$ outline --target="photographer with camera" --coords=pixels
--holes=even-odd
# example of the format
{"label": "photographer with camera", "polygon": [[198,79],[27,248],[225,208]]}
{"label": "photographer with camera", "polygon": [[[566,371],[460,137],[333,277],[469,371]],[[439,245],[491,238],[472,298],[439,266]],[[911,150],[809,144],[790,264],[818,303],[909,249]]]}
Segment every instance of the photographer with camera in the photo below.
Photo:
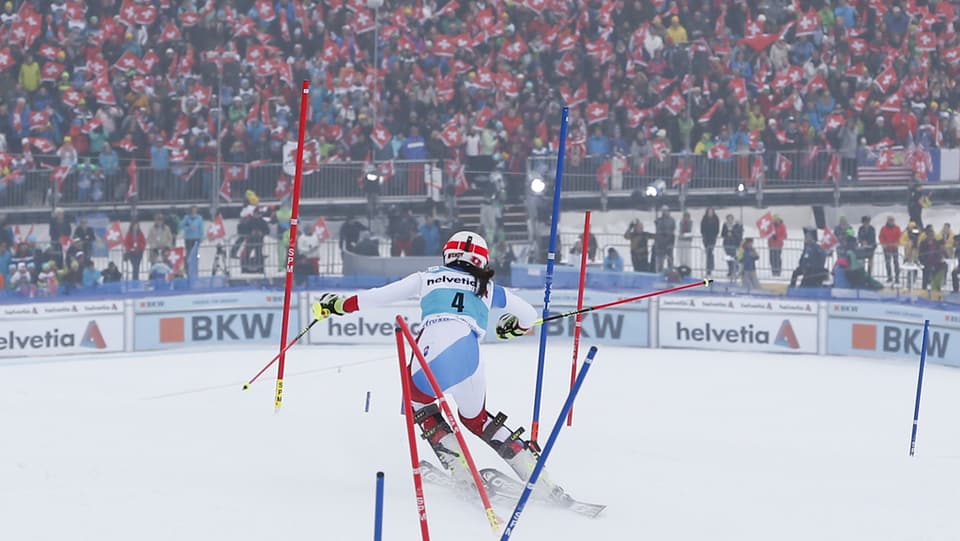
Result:
{"label": "photographer with camera", "polygon": [[651,233],[645,232],[642,223],[639,219],[635,219],[629,225],[623,237],[630,241],[630,250],[633,269],[636,272],[650,272],[649,260],[648,241],[656,237]]}
{"label": "photographer with camera", "polygon": [[798,266],[792,273],[789,287],[796,287],[798,279],[803,278],[800,282],[800,287],[821,287],[828,274],[825,267],[826,253],[817,241],[817,229],[809,227],[804,227],[804,248]]}

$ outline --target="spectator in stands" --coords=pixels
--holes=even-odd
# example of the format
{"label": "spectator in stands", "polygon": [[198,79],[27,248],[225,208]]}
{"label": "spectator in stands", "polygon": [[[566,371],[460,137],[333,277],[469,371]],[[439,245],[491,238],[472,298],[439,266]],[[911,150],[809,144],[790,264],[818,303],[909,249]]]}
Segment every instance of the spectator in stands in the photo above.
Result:
{"label": "spectator in stands", "polygon": [[29,271],[26,263],[20,262],[15,268],[14,272],[11,273],[9,280],[9,289],[17,292],[26,297],[32,297],[36,296],[37,291],[33,281],[33,277]]}
{"label": "spectator in stands", "polygon": [[721,231],[722,245],[725,253],[728,266],[728,270],[727,277],[733,279],[738,275],[737,253],[743,238],[743,227],[735,218],[732,214],[727,214]]}
{"label": "spectator in stands", "polygon": [[951,273],[953,293],[960,293],[960,242],[957,242],[954,238],[953,251],[953,256],[956,260],[956,263],[952,272]]}
{"label": "spectator in stands", "polygon": [[120,282],[122,279],[122,274],[114,261],[110,261],[105,269],[101,273],[100,282],[104,284]]}
{"label": "spectator in stands", "polygon": [[307,225],[304,229],[298,230],[299,237],[297,241],[297,252],[298,258],[302,257],[304,266],[302,271],[314,275],[319,274],[319,268],[321,240],[318,232],[318,228],[313,225]]}
{"label": "spectator in stands", "polygon": [[146,239],[140,228],[138,221],[132,219],[124,239],[124,257],[131,265],[131,279],[135,281],[139,281],[139,273],[144,251],[147,246]]}
{"label": "spectator in stands", "polygon": [[173,275],[173,270],[167,262],[170,252],[169,248],[164,248],[153,262],[151,265],[148,275],[148,279],[152,281],[168,280]]}
{"label": "spectator in stands", "polygon": [[83,265],[82,274],[82,287],[86,289],[90,289],[94,288],[100,284],[101,273],[96,270],[94,261],[91,259],[86,259]]}
{"label": "spectator in stands", "polygon": [[85,218],[81,218],[79,225],[75,230],[72,239],[74,245],[80,250],[92,256],[97,237],[95,230],[89,224]]}
{"label": "spectator in stands", "polygon": [[56,296],[58,289],[58,272],[56,264],[52,261],[47,261],[41,266],[41,270],[37,277],[37,291],[39,296]]}
{"label": "spectator in stands", "polygon": [[67,294],[81,286],[83,277],[81,264],[82,254],[78,254],[78,258],[71,259],[66,262],[65,267],[58,272],[58,280],[64,291]]}
{"label": "spectator in stands", "polygon": [[[0,213],[0,242],[4,243],[7,247],[11,247],[14,242],[14,232],[8,221],[10,219],[4,214]],[[0,268],[0,272],[3,272],[7,269],[4,267]]]}
{"label": "spectator in stands", "polygon": [[768,238],[768,249],[772,275],[776,277],[780,277],[782,270],[782,252],[785,241],[787,237],[787,228],[778,214],[773,214],[773,232]]}
{"label": "spectator in stands", "polygon": [[606,255],[603,261],[603,270],[611,272],[622,272],[624,269],[624,262],[622,258],[614,247],[609,247]]}
{"label": "spectator in stands", "polygon": [[198,207],[194,205],[190,209],[189,213],[182,218],[180,224],[180,228],[183,232],[185,243],[185,252],[189,258],[194,246],[198,245],[202,240],[204,236],[204,222],[202,216],[200,216]]}
{"label": "spectator in stands", "polygon": [[933,292],[940,292],[944,283],[948,266],[945,260],[948,256],[946,251],[944,238],[941,233],[931,233],[921,242],[920,248],[921,262],[923,265],[927,283],[924,287],[925,290],[928,286]]}
{"label": "spectator in stands", "polygon": [[678,226],[678,266],[691,268],[693,260],[692,253],[693,231],[693,222],[691,217],[689,211],[684,211]]}
{"label": "spectator in stands", "polygon": [[848,285],[855,289],[864,289],[879,290],[883,288],[882,284],[867,274],[863,259],[858,252],[858,240],[850,228],[841,240],[837,248],[837,261],[835,266],[835,279],[839,279],[836,274],[842,272]]}
{"label": "spectator in stands", "polygon": [[705,251],[706,259],[706,276],[711,276],[715,266],[714,251],[720,230],[720,226],[719,219],[713,207],[708,207],[705,212],[701,220],[700,229],[701,236]]}
{"label": "spectator in stands", "polygon": [[630,249],[632,264],[634,272],[651,272],[649,263],[650,259],[648,245],[648,241],[654,238],[656,235],[644,231],[643,223],[639,220],[634,220],[629,225],[623,237],[630,241]]}
{"label": "spectator in stands", "polygon": [[72,167],[78,165],[78,154],[76,149],[73,145],[71,136],[65,136],[63,139],[63,145],[57,150],[57,155],[60,160],[59,166],[63,167]]}
{"label": "spectator in stands", "polygon": [[53,211],[51,220],[49,223],[49,232],[51,243],[60,244],[62,238],[72,238],[72,229],[69,223],[65,220],[64,211],[61,207]]}
{"label": "spectator in stands", "polygon": [[676,230],[676,222],[670,214],[669,206],[664,205],[661,209],[661,213],[655,222],[655,245],[654,247],[656,260],[655,267],[655,272],[660,272],[673,267],[673,255]]}
{"label": "spectator in stands", "polygon": [[498,283],[508,286],[510,285],[512,265],[516,258],[510,246],[504,238],[498,240],[493,253],[492,267],[497,277]]}
{"label": "spectator in stands", "polygon": [[925,196],[921,190],[920,182],[916,182],[910,185],[908,196],[908,201],[907,206],[910,222],[914,223],[916,227],[923,228],[922,211],[924,207],[924,202]]}
{"label": "spectator in stands", "polygon": [[[9,268],[13,259],[13,254],[9,248],[8,243],[4,240],[0,239],[0,278],[6,283],[9,278]],[[1,291],[4,288],[0,288]]]}
{"label": "spectator in stands", "polygon": [[916,279],[919,260],[919,252],[918,248],[920,237],[922,230],[915,221],[910,221],[907,228],[901,233],[900,243],[904,248],[904,267],[909,267],[909,271],[907,275],[907,280],[911,288]]}
{"label": "spectator in stands", "polygon": [[107,197],[110,199],[115,199],[122,194],[116,188],[120,181],[119,156],[114,150],[108,142],[104,142],[98,156],[98,163],[101,172],[104,177],[107,191]]}
{"label": "spectator in stands", "polygon": [[847,237],[848,233],[853,231],[852,227],[845,216],[840,216],[838,225],[834,226],[834,234],[838,241],[843,242],[846,237]]}
{"label": "spectator in stands", "polygon": [[882,247],[888,284],[899,283],[900,272],[899,253],[900,239],[902,233],[893,216],[888,216],[886,223],[881,229],[879,235],[879,242]]}
{"label": "spectator in stands", "polygon": [[391,214],[388,226],[388,234],[391,239],[391,256],[406,256],[410,255],[413,239],[416,233],[417,229],[416,221],[410,209],[402,211],[396,211]]}
{"label": "spectator in stands", "polygon": [[752,238],[745,238],[742,244],[737,251],[737,258],[742,268],[742,283],[745,288],[752,290],[760,289],[760,285],[757,274],[756,261],[760,258],[754,247]]}
{"label": "spectator in stands", "polygon": [[789,287],[797,287],[798,278],[800,281],[799,287],[821,287],[828,274],[825,268],[826,252],[817,241],[817,230],[813,228],[804,228],[804,248],[797,267],[792,274]]}
{"label": "spectator in stands", "polygon": [[32,94],[38,90],[41,84],[39,63],[35,59],[32,53],[28,52],[24,57],[20,67],[18,81],[21,88],[27,92]]}
{"label": "spectator in stands", "polygon": [[859,245],[859,253],[866,263],[867,274],[872,276],[873,272],[872,265],[873,255],[877,246],[877,235],[874,227],[871,225],[869,216],[863,216],[861,219],[861,225],[858,230],[857,234],[857,238]]}
{"label": "spectator in stands", "polygon": [[345,250],[350,252],[359,253],[355,248],[361,237],[361,233],[368,230],[367,226],[363,225],[355,216],[348,215],[340,228],[339,237],[339,247],[341,251]]}
{"label": "spectator in stands", "polygon": [[365,229],[361,231],[360,230],[358,242],[354,246],[354,250],[349,250],[355,253],[361,255],[376,257],[380,255],[379,250],[379,243],[377,239],[373,238],[368,230]]}
{"label": "spectator in stands", "polygon": [[[434,217],[428,214],[424,219],[424,223],[420,225],[418,232],[423,241],[423,255],[440,255],[440,232]],[[496,237],[487,237],[491,239]]]}
{"label": "spectator in stands", "polygon": [[173,241],[174,237],[169,227],[165,222],[163,214],[157,213],[154,217],[154,221],[148,234],[147,239],[147,248],[150,252],[150,261],[155,262],[157,258],[161,255],[163,251],[173,247]]}

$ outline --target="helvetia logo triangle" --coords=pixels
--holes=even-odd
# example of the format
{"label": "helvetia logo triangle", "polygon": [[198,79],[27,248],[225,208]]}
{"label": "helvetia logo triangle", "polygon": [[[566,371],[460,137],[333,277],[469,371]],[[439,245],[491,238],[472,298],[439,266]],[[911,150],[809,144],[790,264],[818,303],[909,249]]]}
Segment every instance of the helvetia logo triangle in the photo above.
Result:
{"label": "helvetia logo triangle", "polygon": [[100,330],[95,320],[91,320],[88,324],[85,332],[80,344],[81,347],[100,349],[105,349],[107,346]]}
{"label": "helvetia logo triangle", "polygon": [[776,336],[774,343],[779,346],[786,347],[790,349],[799,349],[799,344],[789,319],[784,319],[781,325]]}

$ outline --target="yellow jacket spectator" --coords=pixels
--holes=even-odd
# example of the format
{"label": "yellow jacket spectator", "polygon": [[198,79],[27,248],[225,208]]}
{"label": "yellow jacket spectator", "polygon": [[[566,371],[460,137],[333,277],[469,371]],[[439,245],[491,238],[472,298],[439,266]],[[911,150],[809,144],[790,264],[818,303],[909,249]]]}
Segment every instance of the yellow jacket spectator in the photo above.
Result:
{"label": "yellow jacket spectator", "polygon": [[40,67],[34,58],[32,54],[27,54],[22,64],[20,69],[18,81],[22,88],[29,92],[35,92],[39,87],[41,82],[40,77]]}
{"label": "yellow jacket spectator", "polygon": [[687,30],[680,24],[678,15],[671,18],[671,25],[666,30],[667,36],[669,37],[673,44],[677,45],[688,42]]}

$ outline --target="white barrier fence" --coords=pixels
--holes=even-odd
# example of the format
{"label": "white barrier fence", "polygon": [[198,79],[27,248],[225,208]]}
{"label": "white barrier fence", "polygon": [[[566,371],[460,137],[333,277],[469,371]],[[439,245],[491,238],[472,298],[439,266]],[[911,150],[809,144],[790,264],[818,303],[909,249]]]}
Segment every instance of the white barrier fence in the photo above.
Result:
{"label": "white barrier fence", "polygon": [[[583,323],[583,339],[589,343],[635,347],[688,348],[735,351],[865,356],[916,360],[920,355],[923,319],[932,320],[928,352],[930,361],[960,367],[960,313],[899,304],[865,301],[810,301],[789,299],[682,295],[632,303],[586,314]],[[241,346],[249,344],[279,344],[283,296],[278,292],[238,291],[203,295],[177,295],[121,300],[17,304],[0,306],[0,358],[166,350],[199,346]],[[393,344],[394,317],[399,314],[410,320],[413,333],[418,329],[419,307],[411,301],[391,306],[377,307],[321,322],[302,340],[302,344]],[[295,293],[288,334],[293,337],[310,319],[310,307],[318,293]],[[573,336],[574,320],[566,317],[543,326],[552,338],[562,342]],[[576,305],[576,291],[554,290],[550,304],[557,311],[567,311]],[[585,297],[586,307],[629,296],[590,291]],[[542,303],[542,290],[521,290],[516,292],[536,306]],[[491,313],[486,341],[496,341],[492,331],[499,314]]]}

